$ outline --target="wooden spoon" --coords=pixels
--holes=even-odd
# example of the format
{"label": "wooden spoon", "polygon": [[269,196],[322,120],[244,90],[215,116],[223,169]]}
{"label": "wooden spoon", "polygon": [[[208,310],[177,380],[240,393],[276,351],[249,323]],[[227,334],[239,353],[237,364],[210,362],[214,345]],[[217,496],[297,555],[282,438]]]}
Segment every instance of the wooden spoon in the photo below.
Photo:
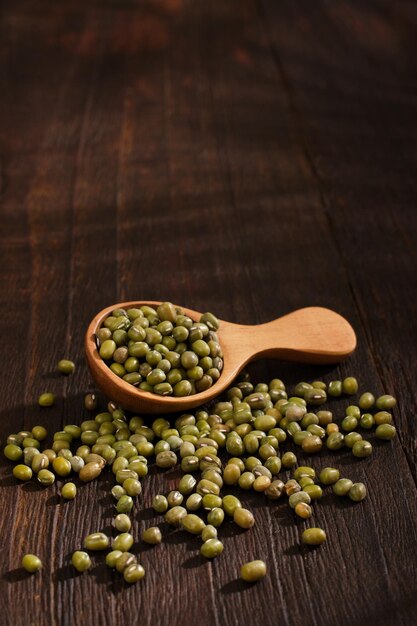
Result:
{"label": "wooden spoon", "polygon": [[[356,336],[350,324],[342,316],[331,310],[320,307],[311,307],[300,309],[270,322],[258,325],[241,325],[220,320],[218,334],[224,357],[224,366],[219,380],[208,390],[186,397],[161,396],[143,391],[124,381],[113,373],[99,355],[96,344],[95,335],[105,318],[116,308],[126,308],[138,307],[147,304],[155,308],[161,303],[149,301],[143,302],[132,301],[121,303],[108,307],[97,314],[88,327],[85,339],[85,349],[89,368],[95,381],[105,394],[123,408],[136,412],[160,414],[187,410],[207,402],[225,390],[249,361],[262,357],[270,357],[306,363],[327,364],[339,362],[353,352],[356,346]],[[185,314],[198,322],[201,313],[181,307]]]}

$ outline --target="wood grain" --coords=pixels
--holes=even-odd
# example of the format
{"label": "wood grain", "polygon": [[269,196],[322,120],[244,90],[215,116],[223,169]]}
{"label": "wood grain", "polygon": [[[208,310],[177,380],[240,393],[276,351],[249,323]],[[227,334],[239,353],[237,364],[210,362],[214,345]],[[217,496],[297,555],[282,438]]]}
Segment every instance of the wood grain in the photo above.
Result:
{"label": "wood grain", "polygon": [[[287,507],[249,495],[243,497],[257,517],[257,525],[246,534],[224,527],[225,553],[213,563],[201,562],[198,541],[167,531],[164,543],[155,549],[135,546],[148,572],[143,584],[128,588],[98,560],[91,574],[76,576],[67,563],[87,532],[109,528],[113,512],[110,475],[80,488],[76,502],[63,503],[58,496],[59,486],[46,490],[13,482],[9,462],[0,460],[0,593],[3,624],[178,624],[183,623],[327,626],[355,626],[373,621],[381,625],[408,626],[415,622],[417,566],[416,497],[417,432],[415,387],[416,303],[416,49],[417,7],[412,1],[365,0],[361,3],[257,0],[219,2],[192,0],[67,0],[3,2],[0,9],[0,325],[1,441],[10,433],[43,422],[51,431],[86,417],[82,397],[92,385],[83,354],[83,337],[91,317],[114,301],[169,299],[241,324],[258,324],[305,306],[326,306],[350,320],[358,336],[358,351],[340,366],[297,366],[276,361],[259,363],[254,375],[281,377],[290,385],[300,380],[358,375],[363,390],[394,392],[400,400],[394,415],[399,437],[391,445],[374,441],[374,455],[362,462],[343,452],[302,459],[317,466],[338,465],[353,479],[366,481],[370,497],[359,506],[327,498],[315,508],[315,522],[328,530],[329,540],[319,551],[299,549],[301,527]],[[178,475],[151,471],[134,515],[134,534],[155,521],[149,508],[153,494],[173,488]],[[267,559],[270,574],[262,583],[250,588],[237,580],[240,562],[253,557]],[[46,565],[41,576],[26,577],[19,568],[20,556],[27,550],[38,552]],[[65,356],[77,361],[76,374],[65,379],[55,374],[57,360]],[[57,406],[43,411],[35,403],[40,392],[47,389],[58,394]]]}

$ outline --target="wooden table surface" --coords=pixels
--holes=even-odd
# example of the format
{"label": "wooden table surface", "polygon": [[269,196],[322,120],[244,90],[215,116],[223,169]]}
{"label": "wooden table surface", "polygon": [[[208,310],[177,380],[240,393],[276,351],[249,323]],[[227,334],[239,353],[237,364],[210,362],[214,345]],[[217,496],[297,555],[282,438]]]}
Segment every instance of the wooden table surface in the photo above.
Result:
{"label": "wooden table surface", "polygon": [[[189,0],[66,0],[4,1],[1,8],[0,44],[1,359],[1,437],[41,422],[53,431],[86,418],[82,396],[92,385],[83,354],[83,334],[94,313],[113,302],[132,299],[166,299],[240,323],[260,323],[307,305],[327,305],[348,318],[358,334],[357,353],[338,367],[306,367],[262,361],[252,375],[283,378],[290,385],[298,381],[358,375],[362,389],[395,394],[400,401],[393,414],[399,435],[393,443],[375,441],[371,458],[357,461],[347,450],[311,458],[299,453],[299,462],[340,466],[344,474],[366,483],[370,495],[361,505],[326,497],[315,508],[314,522],[328,531],[328,541],[318,550],[301,549],[299,536],[306,523],[296,522],[286,503],[265,503],[263,496],[243,496],[258,520],[252,531],[237,533],[230,524],[223,529],[225,553],[211,564],[198,556],[200,542],[179,532],[168,534],[162,545],[151,550],[136,546],[147,572],[145,580],[130,589],[97,558],[91,574],[75,575],[68,558],[88,532],[109,528],[113,513],[110,473],[80,490],[75,502],[63,504],[57,489],[15,484],[9,463],[2,456],[0,483],[0,622],[9,625],[87,624],[92,625],[269,624],[314,626],[411,625],[417,620],[416,439],[416,275],[417,7],[415,2],[367,1]],[[134,515],[134,533],[154,522],[150,508],[152,494],[174,487],[177,473],[154,472],[146,479]],[[240,562],[258,557],[268,561],[269,576],[253,587],[237,581]],[[41,555],[44,570],[32,578],[20,570],[20,558],[27,550]],[[65,356],[77,361],[76,374],[67,378],[55,374],[57,360]],[[48,410],[37,407],[37,395],[46,389],[58,394],[57,406]],[[338,415],[349,400],[328,404]]]}

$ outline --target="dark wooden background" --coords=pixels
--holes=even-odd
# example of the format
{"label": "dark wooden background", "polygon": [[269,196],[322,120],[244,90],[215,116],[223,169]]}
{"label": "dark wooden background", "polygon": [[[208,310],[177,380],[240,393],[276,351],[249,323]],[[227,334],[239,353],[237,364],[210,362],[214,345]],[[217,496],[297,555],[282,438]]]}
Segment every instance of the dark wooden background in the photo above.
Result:
{"label": "dark wooden background", "polygon": [[[42,422],[52,430],[84,418],[82,396],[91,385],[83,354],[83,335],[89,320],[104,306],[126,299],[167,299],[241,323],[259,323],[306,305],[325,305],[348,317],[358,333],[358,350],[341,368],[302,368],[276,362],[260,363],[258,375],[278,376],[288,381],[358,375],[362,390],[396,393],[400,403],[394,414],[399,437],[391,444],[376,442],[373,457],[357,462],[349,453],[328,454],[312,461],[317,465],[338,464],[347,475],[367,483],[370,497],[358,506],[327,497],[315,507],[315,521],[328,531],[328,542],[317,551],[298,547],[302,527],[285,505],[247,497],[257,516],[257,527],[244,534],[224,528],[225,553],[212,564],[198,557],[199,541],[174,532],[155,550],[136,546],[148,574],[141,584],[128,588],[97,559],[92,573],[79,576],[67,564],[86,533],[109,527],[113,511],[109,476],[81,489],[75,502],[62,504],[55,489],[38,489],[35,483],[17,486],[11,477],[11,465],[2,458],[0,482],[0,622],[7,625],[92,624],[272,624],[314,626],[354,626],[366,623],[401,626],[416,623],[417,600],[416,461],[416,328],[417,4],[405,1],[158,0],[66,0],[2,0],[0,42],[1,351],[0,356],[1,440],[9,433]],[[147,480],[135,514],[134,533],[153,522],[149,507],[152,495],[175,485],[175,475],[154,474]],[[268,561],[269,576],[253,588],[237,581],[240,562],[258,557]],[[38,552],[45,564],[42,574],[29,577],[18,568],[24,551]],[[55,374],[57,359],[68,356],[77,362],[77,373],[66,379]],[[54,390],[60,399],[50,411],[37,408],[35,399],[42,390]]]}

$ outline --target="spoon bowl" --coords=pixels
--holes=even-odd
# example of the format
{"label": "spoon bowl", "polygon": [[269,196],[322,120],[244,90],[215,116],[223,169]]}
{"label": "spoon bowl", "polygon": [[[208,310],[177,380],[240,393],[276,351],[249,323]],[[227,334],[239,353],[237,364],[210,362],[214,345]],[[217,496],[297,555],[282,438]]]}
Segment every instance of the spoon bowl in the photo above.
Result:
{"label": "spoon bowl", "polygon": [[[162,396],[144,391],[124,381],[112,372],[98,352],[95,335],[106,317],[116,308],[126,308],[139,307],[146,304],[156,308],[162,302],[150,301],[132,301],[113,305],[100,311],[90,323],[85,338],[85,349],[88,365],[93,378],[100,389],[110,398],[123,408],[136,412],[155,414],[172,413],[188,410],[211,400],[226,389],[248,362],[261,357],[279,358],[303,363],[324,364],[337,363],[351,354],[356,346],[356,337],[353,329],[347,320],[332,310],[321,307],[309,307],[297,310],[282,317],[260,325],[241,325],[221,320],[217,333],[223,354],[224,365],[219,379],[208,390],[185,397]],[[196,321],[200,318],[201,313],[182,307],[183,313]]]}

